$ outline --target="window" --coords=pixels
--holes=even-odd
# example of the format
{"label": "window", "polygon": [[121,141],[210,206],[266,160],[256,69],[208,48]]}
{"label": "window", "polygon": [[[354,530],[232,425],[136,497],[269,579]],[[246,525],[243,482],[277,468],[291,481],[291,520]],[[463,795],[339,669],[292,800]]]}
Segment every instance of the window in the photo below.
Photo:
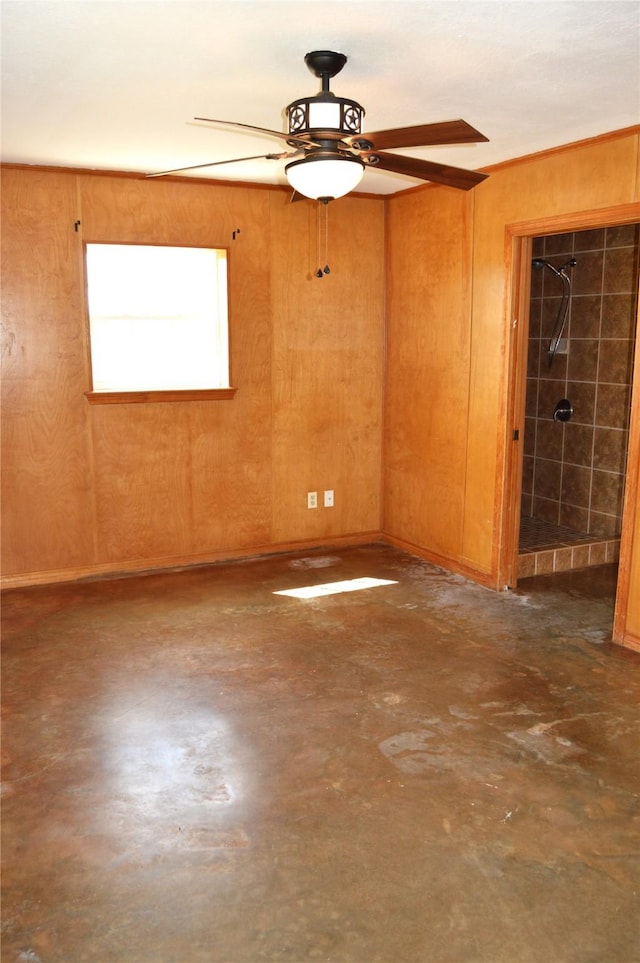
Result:
{"label": "window", "polygon": [[[222,396],[230,395],[227,294],[227,258],[225,249],[88,243],[86,247],[87,284],[93,391],[88,396],[90,401],[113,400],[150,400],[149,393],[220,391]],[[115,397],[123,392],[130,397]]]}

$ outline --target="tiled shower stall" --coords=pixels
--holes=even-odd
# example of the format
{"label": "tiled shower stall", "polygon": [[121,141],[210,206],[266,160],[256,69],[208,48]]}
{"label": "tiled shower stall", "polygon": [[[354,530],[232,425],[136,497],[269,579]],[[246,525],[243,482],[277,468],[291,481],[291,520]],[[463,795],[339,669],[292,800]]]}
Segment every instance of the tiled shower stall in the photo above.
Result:
{"label": "tiled shower stall", "polygon": [[[565,270],[571,281],[571,294],[561,346],[549,367],[548,350],[561,303],[562,282],[551,269],[532,270],[523,473],[519,577],[615,561],[619,545],[627,451],[633,362],[637,312],[640,224],[609,227],[535,238],[532,257],[545,259],[557,269],[574,257],[576,265]],[[574,412],[567,422],[554,420],[554,410],[561,399],[568,399]]]}

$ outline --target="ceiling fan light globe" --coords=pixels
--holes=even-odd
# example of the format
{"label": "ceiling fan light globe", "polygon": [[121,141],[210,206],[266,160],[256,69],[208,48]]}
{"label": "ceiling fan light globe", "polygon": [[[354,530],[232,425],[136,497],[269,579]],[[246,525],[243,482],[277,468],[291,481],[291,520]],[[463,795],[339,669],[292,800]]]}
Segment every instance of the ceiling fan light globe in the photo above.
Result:
{"label": "ceiling fan light globe", "polygon": [[290,185],[297,193],[315,200],[322,198],[335,199],[350,193],[360,182],[364,173],[364,166],[358,157],[348,156],[331,156],[319,157],[309,156],[286,165],[285,171]]}
{"label": "ceiling fan light globe", "polygon": [[334,101],[328,101],[310,102],[308,115],[309,117],[309,129],[319,129],[340,130],[341,113],[340,108],[340,104]]}

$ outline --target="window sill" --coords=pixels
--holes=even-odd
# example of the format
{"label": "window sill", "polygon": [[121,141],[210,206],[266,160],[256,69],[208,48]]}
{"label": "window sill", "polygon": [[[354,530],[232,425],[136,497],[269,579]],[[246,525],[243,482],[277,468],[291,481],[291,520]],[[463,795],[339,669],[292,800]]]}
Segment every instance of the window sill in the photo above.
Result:
{"label": "window sill", "polygon": [[84,392],[89,405],[122,404],[198,401],[221,400],[229,400],[233,398],[237,389],[233,387],[228,388],[146,391],[94,391]]}

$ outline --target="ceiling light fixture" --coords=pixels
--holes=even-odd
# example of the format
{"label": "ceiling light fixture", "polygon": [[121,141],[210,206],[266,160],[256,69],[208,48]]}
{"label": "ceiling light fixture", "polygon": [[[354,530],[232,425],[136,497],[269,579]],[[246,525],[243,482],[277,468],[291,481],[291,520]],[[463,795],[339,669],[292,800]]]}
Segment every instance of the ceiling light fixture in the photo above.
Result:
{"label": "ceiling light fixture", "polygon": [[326,201],[344,196],[354,189],[362,179],[364,172],[364,165],[357,157],[343,154],[336,151],[319,150],[287,165],[285,171],[291,187],[298,193],[312,199]]}
{"label": "ceiling light fixture", "polygon": [[322,79],[322,91],[315,96],[302,98],[293,102],[286,108],[288,128],[292,146],[299,147],[301,141],[311,144],[304,157],[287,165],[285,171],[289,182],[295,191],[309,198],[326,201],[346,195],[358,185],[364,173],[364,163],[357,156],[339,149],[338,145],[345,138],[360,134],[365,111],[359,103],[349,99],[336,97],[329,89],[329,82],[343,67],[347,59],[345,55],[331,51],[314,51],[304,57],[310,71]]}

